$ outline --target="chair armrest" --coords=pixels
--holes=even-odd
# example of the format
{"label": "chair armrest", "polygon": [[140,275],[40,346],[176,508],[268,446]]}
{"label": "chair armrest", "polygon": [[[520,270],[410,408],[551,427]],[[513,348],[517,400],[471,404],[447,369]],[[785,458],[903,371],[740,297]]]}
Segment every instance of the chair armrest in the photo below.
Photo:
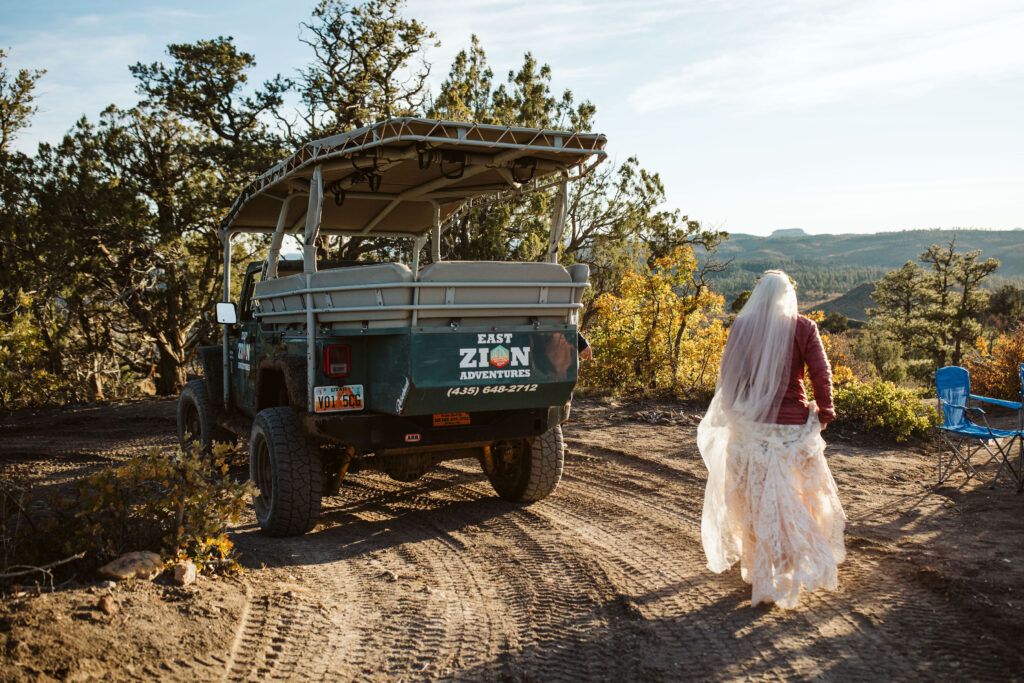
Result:
{"label": "chair armrest", "polygon": [[942,405],[947,406],[953,408],[958,408],[966,411],[970,411],[979,413],[985,416],[985,411],[980,408],[962,405],[945,402],[943,400]]}
{"label": "chair armrest", "polygon": [[968,398],[975,400],[991,404],[1018,411],[1022,409],[1022,403],[1011,401],[984,397],[971,394]]}

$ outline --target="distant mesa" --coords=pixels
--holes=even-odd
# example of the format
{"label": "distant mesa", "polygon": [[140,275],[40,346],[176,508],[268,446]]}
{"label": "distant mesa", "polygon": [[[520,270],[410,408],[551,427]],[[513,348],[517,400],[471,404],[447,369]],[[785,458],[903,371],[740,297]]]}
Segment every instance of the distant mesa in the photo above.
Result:
{"label": "distant mesa", "polygon": [[769,238],[778,238],[801,237],[809,236],[803,229],[797,228],[791,228],[787,229],[778,229],[772,232]]}

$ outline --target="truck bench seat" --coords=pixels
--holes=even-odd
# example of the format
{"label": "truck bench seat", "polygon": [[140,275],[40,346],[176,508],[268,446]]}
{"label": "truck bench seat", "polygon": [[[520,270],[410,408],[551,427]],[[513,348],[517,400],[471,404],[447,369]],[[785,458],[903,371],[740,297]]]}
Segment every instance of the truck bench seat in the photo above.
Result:
{"label": "truck bench seat", "polygon": [[[422,287],[419,293],[419,304],[424,305],[455,305],[480,304],[480,307],[427,309],[418,311],[418,325],[426,327],[447,325],[452,318],[461,318],[464,324],[503,325],[527,324],[532,320],[551,323],[566,322],[570,304],[579,302],[584,288],[549,287],[545,284],[569,284],[574,280],[566,268],[558,264],[529,262],[451,261],[431,264],[420,270],[418,282],[459,283],[452,287]],[[529,286],[474,286],[482,283],[523,283]],[[522,304],[523,308],[507,309],[494,308],[492,304]],[[540,303],[565,304],[567,308],[551,308],[532,306]],[[586,280],[586,273],[580,272],[583,284]]]}
{"label": "truck bench seat", "polygon": [[[408,309],[388,310],[384,306],[408,306],[412,304],[412,286],[392,286],[403,283],[413,283],[412,271],[402,263],[386,263],[353,266],[319,271],[312,275],[311,284],[312,289],[325,288],[329,291],[313,293],[314,305],[317,309],[332,309],[317,314],[318,322],[337,327],[361,327],[364,322],[371,328],[409,326],[412,312]],[[260,300],[257,314],[268,312],[294,312],[294,315],[269,316],[262,319],[268,324],[284,325],[305,323],[304,295],[300,293],[305,287],[305,275],[301,273],[259,282],[255,287],[255,296],[268,297]],[[353,290],[343,288],[352,286],[377,284],[393,285],[386,287],[369,287]]]}

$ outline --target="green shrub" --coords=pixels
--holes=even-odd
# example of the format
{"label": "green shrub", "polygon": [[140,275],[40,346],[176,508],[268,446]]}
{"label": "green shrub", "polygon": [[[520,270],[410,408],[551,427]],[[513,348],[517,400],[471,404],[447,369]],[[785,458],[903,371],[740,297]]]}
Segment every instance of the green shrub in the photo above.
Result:
{"label": "green shrub", "polygon": [[74,383],[63,373],[55,371],[49,358],[48,350],[43,342],[45,336],[57,336],[57,329],[44,329],[30,311],[33,304],[32,296],[18,291],[14,310],[0,318],[0,409],[12,409],[58,403],[67,403],[77,398]]}
{"label": "green shrub", "polygon": [[872,368],[874,376],[890,382],[901,383],[906,379],[908,372],[908,365],[903,356],[903,348],[901,343],[883,332],[870,328],[860,333],[856,340],[855,350],[856,356]]}
{"label": "green shrub", "polygon": [[856,426],[862,429],[880,431],[902,443],[912,437],[923,437],[928,429],[941,423],[937,409],[923,403],[920,390],[902,388],[890,382],[880,381],[869,383],[855,381],[836,389],[834,400],[838,424]]}
{"label": "green shrub", "polygon": [[238,520],[246,505],[246,497],[255,491],[251,483],[237,481],[229,475],[228,462],[236,447],[229,444],[215,444],[212,455],[201,455],[195,447],[186,452],[154,450],[103,470],[75,484],[75,499],[57,498],[52,502],[62,553],[86,552],[89,559],[103,561],[125,552],[144,549],[158,552],[166,558],[192,560],[201,566],[231,566],[232,544],[226,533],[228,525]]}
{"label": "green shrub", "polygon": [[37,496],[27,469],[23,466],[7,465],[0,467],[0,573],[4,572],[14,564],[30,564],[37,559],[37,554],[44,543],[33,516],[32,506]]}

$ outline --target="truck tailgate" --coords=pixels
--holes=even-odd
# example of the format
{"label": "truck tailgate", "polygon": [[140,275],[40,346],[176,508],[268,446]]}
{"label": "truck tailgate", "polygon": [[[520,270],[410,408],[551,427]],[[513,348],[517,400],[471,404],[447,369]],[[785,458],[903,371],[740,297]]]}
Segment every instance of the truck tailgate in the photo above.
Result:
{"label": "truck tailgate", "polygon": [[445,332],[413,333],[411,341],[411,383],[404,404],[404,414],[417,414],[503,410],[561,405],[569,400],[577,379],[577,335],[575,330],[553,331],[499,332]]}

